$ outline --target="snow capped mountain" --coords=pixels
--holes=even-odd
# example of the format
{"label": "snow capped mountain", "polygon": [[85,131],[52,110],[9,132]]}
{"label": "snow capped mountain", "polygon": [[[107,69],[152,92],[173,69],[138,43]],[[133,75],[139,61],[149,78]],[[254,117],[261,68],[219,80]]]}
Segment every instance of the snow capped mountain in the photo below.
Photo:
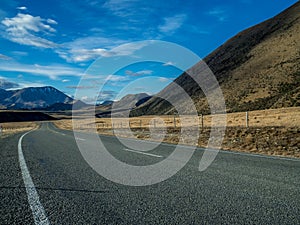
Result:
{"label": "snow capped mountain", "polygon": [[0,88],[0,105],[8,109],[28,109],[45,108],[57,103],[72,104],[75,100],[62,92],[53,87],[49,86],[44,87],[31,87],[17,90],[13,90],[7,91]]}

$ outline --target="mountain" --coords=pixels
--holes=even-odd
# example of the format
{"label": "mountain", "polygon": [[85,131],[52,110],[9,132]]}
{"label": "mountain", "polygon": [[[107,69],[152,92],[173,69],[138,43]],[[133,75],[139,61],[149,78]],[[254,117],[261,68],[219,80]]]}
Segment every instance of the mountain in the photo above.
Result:
{"label": "mountain", "polygon": [[45,108],[57,103],[72,104],[75,100],[53,87],[47,86],[45,87],[31,87],[17,90],[13,90],[7,91],[0,89],[0,104],[8,109],[30,109]]}
{"label": "mountain", "polygon": [[130,109],[136,107],[137,105],[141,105],[141,102],[146,101],[149,97],[149,95],[145,93],[140,93],[136,94],[129,94],[125,96],[118,101],[114,103],[114,108],[119,109]]}
{"label": "mountain", "polygon": [[106,100],[108,101],[105,101],[99,105],[103,106],[111,106],[114,102],[115,101]]}
{"label": "mountain", "polygon": [[73,100],[72,102],[68,103],[55,103],[45,108],[41,108],[41,110],[48,111],[53,111],[51,112],[60,111],[72,110],[74,109],[76,110],[88,107],[91,105],[86,104],[83,102],[79,100]]}
{"label": "mountain", "polygon": [[[105,105],[101,104],[102,108],[101,109],[105,109],[104,112],[98,113],[95,115],[98,117],[103,117],[110,116],[112,107],[113,107],[114,114],[115,113],[121,113],[128,110],[128,109],[132,109],[137,107],[143,104],[152,97],[145,93],[139,93],[137,94],[129,94],[120,99],[119,101],[111,102],[111,104],[107,104]],[[100,109],[99,107],[97,108]]]}
{"label": "mountain", "polygon": [[[224,95],[228,112],[299,106],[300,106],[300,3],[298,2],[276,16],[264,22],[240,32],[206,57],[205,56],[204,60],[216,76]],[[209,110],[205,96],[198,85],[185,72],[174,81],[174,82],[181,86],[192,98],[199,113],[209,113]],[[153,114],[166,114],[173,113],[174,109],[168,102],[154,96],[148,101],[132,111],[132,115]],[[161,96],[168,96],[175,99],[177,91],[174,85],[170,84],[158,94]],[[189,70],[193,71],[198,71],[201,66],[201,61]]]}

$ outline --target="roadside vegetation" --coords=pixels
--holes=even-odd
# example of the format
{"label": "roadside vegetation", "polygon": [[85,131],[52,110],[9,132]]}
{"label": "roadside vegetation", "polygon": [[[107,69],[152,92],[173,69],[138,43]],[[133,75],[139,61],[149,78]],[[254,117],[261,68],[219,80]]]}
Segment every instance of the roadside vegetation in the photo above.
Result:
{"label": "roadside vegetation", "polygon": [[[276,109],[234,113],[227,114],[227,126],[226,131],[222,145],[222,149],[227,150],[239,151],[271,155],[295,157],[300,157],[300,107],[293,107],[289,108]],[[188,140],[180,140],[180,129],[182,125],[179,117],[172,115],[165,115],[161,116],[151,116],[133,117],[129,119],[130,123],[130,128],[136,138],[151,140],[160,140],[161,135],[152,135],[166,133],[162,141],[172,143],[190,144]],[[110,118],[97,118],[93,119],[80,119],[75,128],[77,130],[91,132],[98,132],[99,134],[114,135],[113,129],[122,131],[122,136],[127,137],[129,125],[121,118],[115,118],[113,125]],[[206,115],[197,119],[185,115],[186,122],[183,126],[188,126],[191,130],[195,129],[199,129],[199,137],[198,147],[206,147],[208,142],[209,137],[212,126],[217,127],[217,124],[213,125],[211,123],[213,117],[218,117],[218,115]],[[54,124],[59,128],[73,130],[72,119],[55,121]]]}
{"label": "roadside vegetation", "polygon": [[0,123],[1,130],[0,134],[0,138],[3,138],[8,136],[14,134],[27,131],[34,129],[35,129],[39,126],[37,122],[10,122],[8,123]]}

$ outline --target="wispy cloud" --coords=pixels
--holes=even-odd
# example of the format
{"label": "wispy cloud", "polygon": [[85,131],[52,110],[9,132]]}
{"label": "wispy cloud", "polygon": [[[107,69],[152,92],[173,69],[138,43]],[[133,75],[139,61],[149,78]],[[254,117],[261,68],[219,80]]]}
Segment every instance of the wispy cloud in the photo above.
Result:
{"label": "wispy cloud", "polygon": [[228,14],[226,10],[221,8],[215,8],[211,10],[206,13],[208,15],[215,17],[221,22],[223,22],[227,20],[228,18]]}
{"label": "wispy cloud", "polygon": [[83,75],[83,71],[79,69],[76,68],[59,65],[55,65],[43,66],[36,64],[32,65],[15,63],[1,63],[0,66],[0,70],[5,71],[14,72],[27,73],[41,76],[45,76],[49,78],[54,80],[61,76],[81,76]]}
{"label": "wispy cloud", "polygon": [[121,17],[127,17],[135,14],[138,8],[134,7],[136,2],[137,3],[139,1],[135,0],[108,0],[103,4],[103,8],[106,9],[110,10],[114,15]]}
{"label": "wispy cloud", "polygon": [[55,20],[51,19],[47,19],[46,21],[48,24],[57,25],[58,24]]}
{"label": "wispy cloud", "polygon": [[65,88],[74,89],[93,89],[97,87],[93,86],[88,86],[79,85],[75,86],[68,86]]}
{"label": "wispy cloud", "polygon": [[44,48],[53,48],[57,46],[54,42],[38,36],[40,34],[48,35],[57,31],[52,27],[48,24],[54,24],[55,21],[51,19],[46,20],[38,16],[34,17],[34,16],[28,14],[18,13],[15,17],[11,18],[6,18],[0,22],[5,26],[5,32],[3,36],[10,41],[25,45]]}
{"label": "wispy cloud", "polygon": [[117,92],[112,90],[104,90],[100,92],[97,99],[98,101],[102,101],[113,100],[117,94]]}
{"label": "wispy cloud", "polygon": [[170,61],[165,63],[164,62],[163,66],[174,66],[176,64]]}
{"label": "wispy cloud", "polygon": [[159,82],[166,83],[166,82],[170,82],[171,81],[167,78],[163,77],[160,77],[158,78]]}
{"label": "wispy cloud", "polygon": [[27,81],[23,80],[23,77],[20,78],[18,77],[20,80],[17,82],[12,81],[10,78],[0,76],[0,88],[8,90],[12,90],[24,88],[31,87],[41,87],[47,85],[44,83],[35,82],[31,81]]}
{"label": "wispy cloud", "polygon": [[27,10],[27,7],[23,6],[19,7],[16,8],[19,10]]}
{"label": "wispy cloud", "polygon": [[134,43],[136,42],[125,44],[126,40],[117,39],[113,39],[98,37],[88,37],[84,38],[76,39],[75,41],[63,44],[62,47],[64,47],[56,50],[60,57],[64,59],[69,62],[85,62],[96,59],[99,57],[123,56],[133,54],[137,50],[145,46],[145,43]]}
{"label": "wispy cloud", "polygon": [[184,14],[179,14],[172,17],[168,17],[164,18],[164,23],[158,27],[159,31],[165,34],[172,34],[181,27],[186,19],[187,16]]}
{"label": "wispy cloud", "polygon": [[125,73],[130,76],[141,76],[146,75],[150,75],[154,72],[151,70],[145,70],[134,72],[130,70],[126,70]]}
{"label": "wispy cloud", "polygon": [[28,54],[28,52],[18,51],[12,51],[11,54],[13,54],[15,56],[27,56]]}
{"label": "wispy cloud", "polygon": [[124,76],[114,75],[110,75],[106,77],[105,80],[105,81],[110,82],[117,82],[128,81],[128,77]]}
{"label": "wispy cloud", "polygon": [[20,86],[18,83],[12,82],[3,77],[0,76],[0,89],[9,89],[21,87]]}
{"label": "wispy cloud", "polygon": [[4,55],[0,53],[0,60],[11,60],[11,57]]}

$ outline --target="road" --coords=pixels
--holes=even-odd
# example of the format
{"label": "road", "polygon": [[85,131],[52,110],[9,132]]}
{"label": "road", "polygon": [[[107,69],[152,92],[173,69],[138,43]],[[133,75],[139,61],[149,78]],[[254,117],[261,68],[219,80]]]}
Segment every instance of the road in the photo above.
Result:
{"label": "road", "polygon": [[[18,143],[22,133],[0,139],[0,178],[1,182],[0,193],[1,204],[0,211],[0,224],[39,224],[34,220],[35,216],[30,204],[37,204],[36,200],[30,203],[30,198],[34,198],[34,193],[28,198],[28,191],[35,191],[48,223],[52,224],[300,224],[300,160],[288,160],[270,157],[260,157],[255,155],[220,152],[211,166],[204,172],[198,172],[199,161],[204,149],[197,149],[193,156],[186,166],[173,177],[163,182],[149,186],[141,187],[126,186],[114,183],[104,178],[94,171],[82,157],[76,143],[72,132],[57,129],[50,123],[43,123],[40,128],[24,136],[21,144],[22,152],[35,189],[25,186],[21,170],[20,156],[18,152]],[[168,156],[173,149],[172,145],[161,145],[147,155],[125,150],[123,146],[114,137],[100,136],[106,146],[111,146],[111,153],[134,165],[148,165],[159,161]]]}

